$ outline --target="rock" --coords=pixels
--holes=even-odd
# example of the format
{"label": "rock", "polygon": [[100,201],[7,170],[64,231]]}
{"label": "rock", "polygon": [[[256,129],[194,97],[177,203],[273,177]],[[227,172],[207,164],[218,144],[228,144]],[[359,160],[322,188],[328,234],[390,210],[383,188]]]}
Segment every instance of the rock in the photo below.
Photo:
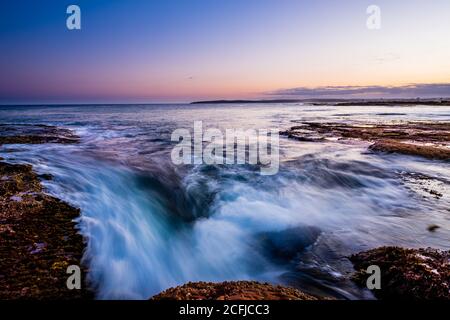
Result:
{"label": "rock", "polygon": [[52,180],[53,178],[54,177],[50,174],[40,174],[39,177],[40,178],[43,180]]}
{"label": "rock", "polygon": [[57,261],[52,264],[51,269],[52,270],[66,271],[69,265],[67,261]]}
{"label": "rock", "polygon": [[31,144],[54,143],[60,143],[65,144],[76,143],[79,141],[79,137],[70,130],[46,125],[24,125],[26,124],[18,125],[0,124],[0,145],[5,144]]}
{"label": "rock", "polygon": [[356,139],[375,142],[369,149],[376,152],[381,152],[398,153],[425,157],[431,159],[450,160],[450,122],[420,122],[406,122],[386,124],[375,123],[353,124],[340,123],[306,122],[282,132],[280,134],[296,140],[307,141],[320,141],[328,138],[339,139]]}
{"label": "rock", "polygon": [[374,143],[374,144],[368,148],[373,151],[391,153],[397,153],[409,155],[420,156],[431,159],[446,160],[450,159],[450,148],[442,148],[433,146],[423,145],[408,143],[399,142],[391,140],[382,140]]}
{"label": "rock", "polygon": [[[77,232],[73,219],[79,216],[79,210],[58,199],[44,193],[37,176],[32,170],[31,166],[23,165],[14,165],[0,162],[0,196],[0,270],[4,277],[0,278],[0,299],[83,299],[92,297],[92,293],[88,290],[68,290],[66,286],[67,275],[64,268],[56,268],[55,263],[63,261],[68,265],[75,264],[83,267],[81,260],[84,247],[83,238]],[[71,241],[60,241],[63,236],[67,236]],[[21,202],[15,200],[20,192]]]}
{"label": "rock", "polygon": [[[94,297],[86,283],[81,290],[69,290],[66,285],[67,276],[65,267],[69,265],[79,265],[86,274],[87,269],[81,262],[84,246],[83,238],[78,232],[73,220],[79,216],[80,210],[60,200],[45,193],[38,176],[33,170],[32,165],[14,164],[0,162],[0,271],[2,275],[0,279],[0,300],[9,299],[89,299]],[[56,142],[70,143],[66,139],[72,140],[71,133],[63,130],[64,137],[48,137],[52,134],[61,134],[60,130],[53,127],[41,126],[26,126],[27,130],[31,131],[33,135],[46,134],[44,138],[15,138],[14,136],[0,137],[0,144],[6,141],[12,143],[27,142],[31,143]],[[16,128],[0,125],[0,134],[10,134],[15,132]],[[67,241],[61,241],[62,237],[67,237]]]}
{"label": "rock", "polygon": [[150,299],[154,300],[317,300],[317,298],[293,288],[272,285],[267,283],[261,283],[253,281],[237,281],[235,282],[224,282],[218,283],[204,282],[188,283],[184,285],[168,289]]}
{"label": "rock", "polygon": [[437,200],[443,199],[448,200],[450,193],[450,181],[443,177],[438,175],[432,176],[427,175],[417,172],[409,172],[403,171],[398,173],[398,175],[401,179],[406,188],[407,188],[423,198],[430,198],[430,196]]}
{"label": "rock", "polygon": [[1,225],[0,223],[0,237],[10,237],[15,235],[15,231],[13,229],[10,225]]}
{"label": "rock", "polygon": [[302,225],[284,230],[273,232],[263,232],[256,235],[257,243],[257,247],[259,247],[264,255],[268,256],[271,261],[278,262],[284,264],[293,261],[299,253],[301,253],[304,249],[313,244],[321,233],[320,229],[316,227]]}
{"label": "rock", "polygon": [[365,272],[370,265],[376,265],[380,267],[381,271],[381,290],[373,290],[374,295],[380,299],[405,300],[450,300],[450,251],[441,251],[429,248],[425,249],[407,249],[396,247],[383,247],[352,255],[350,259],[354,265],[356,272],[353,276],[353,280],[362,287],[366,287],[366,282],[369,275]]}
{"label": "rock", "polygon": [[437,226],[439,225],[433,225],[435,224],[428,226],[427,230],[431,232],[434,232],[441,227]]}

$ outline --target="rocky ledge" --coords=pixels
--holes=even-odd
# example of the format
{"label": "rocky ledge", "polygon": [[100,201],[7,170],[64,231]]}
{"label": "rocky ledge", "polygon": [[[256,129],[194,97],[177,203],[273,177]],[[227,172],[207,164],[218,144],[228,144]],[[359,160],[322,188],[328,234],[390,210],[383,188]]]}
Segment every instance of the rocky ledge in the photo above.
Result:
{"label": "rocky ledge", "polygon": [[5,144],[31,144],[54,143],[67,144],[79,142],[79,137],[75,135],[72,131],[54,126],[44,125],[36,125],[26,124],[18,125],[0,124],[0,145]]}
{"label": "rocky ledge", "polygon": [[[67,277],[66,270],[69,265],[77,265],[82,267],[81,261],[84,245],[82,236],[77,232],[74,220],[79,216],[79,210],[60,200],[45,193],[38,176],[33,170],[31,165],[15,164],[0,162],[0,299],[71,299],[92,298],[92,293],[83,286],[81,290],[69,290],[66,285]],[[76,141],[76,137],[67,131],[47,126],[26,126],[32,134],[17,136],[10,135],[17,129],[0,125],[0,134],[11,134],[6,137],[0,137],[0,143],[29,143],[60,142],[67,143]]]}
{"label": "rocky ledge", "polygon": [[216,283],[204,282],[188,283],[179,287],[171,288],[153,297],[152,300],[317,300],[317,298],[292,288],[272,285],[267,283],[261,283],[253,281],[238,281],[234,282],[226,282]]}
{"label": "rocky ledge", "polygon": [[381,140],[383,141],[378,141],[371,145],[369,149],[376,152],[395,153],[410,155],[420,156],[431,159],[446,160],[450,160],[450,148],[446,148],[424,145],[420,145],[413,143],[408,143],[400,142],[393,140]]}
{"label": "rocky ledge", "polygon": [[421,156],[431,159],[450,160],[450,122],[407,122],[383,124],[373,123],[356,124],[305,122],[279,134],[302,141],[324,141],[332,139],[358,139],[373,142],[370,150],[377,152],[399,153],[403,154]]}
{"label": "rocky ledge", "polygon": [[450,251],[441,251],[429,248],[425,249],[407,249],[396,247],[382,247],[365,252],[359,253],[350,257],[350,259],[354,265],[356,272],[353,277],[353,280],[362,287],[366,287],[366,282],[369,275],[365,272],[370,265],[376,265],[380,267],[381,273],[381,289],[372,291],[378,299],[407,300],[450,300]]}

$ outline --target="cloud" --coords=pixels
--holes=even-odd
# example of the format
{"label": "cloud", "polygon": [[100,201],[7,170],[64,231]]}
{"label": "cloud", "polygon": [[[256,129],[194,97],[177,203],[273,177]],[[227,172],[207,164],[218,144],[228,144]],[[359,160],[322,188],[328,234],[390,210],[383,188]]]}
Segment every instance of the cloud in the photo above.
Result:
{"label": "cloud", "polygon": [[412,84],[400,86],[330,86],[310,88],[311,87],[301,87],[278,90],[266,93],[273,96],[286,97],[311,98],[380,98],[384,97],[389,98],[404,98],[427,97],[450,97],[450,83],[433,83],[431,84]]}
{"label": "cloud", "polygon": [[392,53],[388,53],[386,54],[372,58],[372,62],[376,64],[381,64],[393,62],[399,60],[400,60],[400,56],[396,54]]}

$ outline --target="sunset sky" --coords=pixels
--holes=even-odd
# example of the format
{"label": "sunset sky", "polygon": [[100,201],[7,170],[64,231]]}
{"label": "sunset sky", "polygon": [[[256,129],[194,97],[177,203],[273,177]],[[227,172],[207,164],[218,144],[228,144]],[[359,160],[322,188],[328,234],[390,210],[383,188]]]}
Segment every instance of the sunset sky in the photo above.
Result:
{"label": "sunset sky", "polygon": [[[185,102],[204,99],[299,97],[418,96],[450,96],[450,0],[371,0],[350,0],[346,1],[326,0],[307,1],[299,0],[179,0],[150,1],[146,0],[120,1],[116,0],[28,1],[19,0],[3,2],[0,8],[0,103],[108,103]],[[81,30],[67,30],[66,25],[66,7],[75,3],[81,7]],[[376,3],[381,9],[381,30],[370,30],[366,27],[367,7]],[[394,88],[411,84],[420,84],[414,86]]]}

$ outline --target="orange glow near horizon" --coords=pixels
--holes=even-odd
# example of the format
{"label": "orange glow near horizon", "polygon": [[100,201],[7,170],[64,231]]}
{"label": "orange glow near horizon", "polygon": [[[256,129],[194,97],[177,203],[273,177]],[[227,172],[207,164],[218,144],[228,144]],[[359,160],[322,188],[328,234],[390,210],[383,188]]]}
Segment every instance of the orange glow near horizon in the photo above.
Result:
{"label": "orange glow near horizon", "polygon": [[[35,20],[21,19],[20,8],[11,4],[1,12],[9,14],[4,18],[6,25],[0,45],[0,103],[12,101],[119,101],[123,102],[188,101],[203,99],[241,99],[266,98],[272,92],[300,87],[313,88],[331,86],[399,86],[411,84],[450,83],[450,0],[438,0],[431,2],[412,0],[407,2],[382,0],[377,1],[382,11],[381,30],[369,30],[366,25],[368,3],[357,1],[340,2],[325,0],[314,2],[295,0],[261,2],[250,0],[245,3],[235,0],[212,2],[199,0],[197,9],[184,2],[174,0],[177,7],[164,2],[152,3],[145,1],[109,3],[96,6],[84,5],[83,10],[88,13],[84,27],[76,32],[68,31],[60,23],[60,8],[50,3],[34,7],[37,13]],[[38,16],[46,14],[46,20],[39,20]]]}

